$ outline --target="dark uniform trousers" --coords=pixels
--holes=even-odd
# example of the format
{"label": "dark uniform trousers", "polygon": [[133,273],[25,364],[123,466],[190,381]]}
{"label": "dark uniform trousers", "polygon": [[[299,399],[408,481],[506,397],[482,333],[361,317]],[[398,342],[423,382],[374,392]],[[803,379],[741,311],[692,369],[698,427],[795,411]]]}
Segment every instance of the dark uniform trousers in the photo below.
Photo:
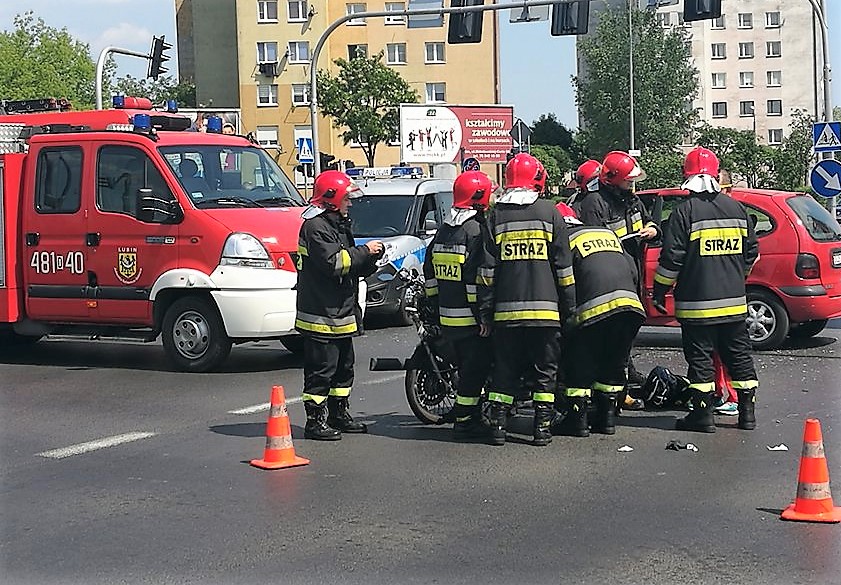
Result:
{"label": "dark uniform trousers", "polygon": [[682,338],[684,355],[688,365],[688,377],[693,386],[704,386],[697,389],[704,391],[714,390],[715,374],[713,354],[717,352],[731,377],[735,386],[741,386],[757,379],[754,365],[750,352],[752,347],[745,321],[740,321],[709,325],[694,325],[684,321],[682,325]]}
{"label": "dark uniform trousers", "polygon": [[[493,382],[494,392],[489,395],[490,399],[506,402],[514,398],[529,399],[522,392],[523,380],[529,386],[532,392],[531,398],[536,401],[553,404],[558,367],[558,329],[550,327],[498,327],[493,334],[495,361],[493,372]],[[496,394],[503,396],[495,398]]]}
{"label": "dark uniform trousers", "polygon": [[444,336],[454,350],[459,379],[456,403],[465,406],[474,406],[478,404],[481,392],[489,378],[490,370],[490,360],[493,350],[490,338],[476,335],[448,335],[445,328]]}
{"label": "dark uniform trousers", "polygon": [[[327,339],[304,335],[304,389],[303,394],[312,397],[321,397],[325,399],[329,396],[348,397],[354,381],[354,365],[355,357],[352,337],[345,337],[334,339]],[[320,404],[324,401],[316,399],[315,402]]]}
{"label": "dark uniform trousers", "polygon": [[606,392],[620,392],[626,383],[626,360],[631,346],[644,320],[643,316],[635,312],[628,311],[614,314],[594,323],[574,329],[564,343],[565,353],[563,360],[566,370],[563,382],[568,389],[581,391],[590,388]]}

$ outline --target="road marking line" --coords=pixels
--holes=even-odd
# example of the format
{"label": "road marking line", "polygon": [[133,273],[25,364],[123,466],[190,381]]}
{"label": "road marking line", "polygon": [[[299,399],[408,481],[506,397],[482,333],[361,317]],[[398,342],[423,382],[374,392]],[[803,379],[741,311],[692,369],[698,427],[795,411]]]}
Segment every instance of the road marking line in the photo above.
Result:
{"label": "road marking line", "polygon": [[[241,415],[245,415],[268,411],[272,404],[267,402],[239,409],[228,411],[228,414]],[[293,404],[301,402],[302,398],[299,396],[287,398],[286,404]]]}
{"label": "road marking line", "polygon": [[367,380],[359,385],[368,385],[379,384],[399,380],[404,378],[406,372],[402,372],[397,374],[393,374],[380,378],[371,380]]}
{"label": "road marking line", "polygon": [[105,438],[66,447],[38,453],[37,456],[54,459],[60,459],[93,451],[105,448],[156,436],[158,433],[150,432],[134,432]]}

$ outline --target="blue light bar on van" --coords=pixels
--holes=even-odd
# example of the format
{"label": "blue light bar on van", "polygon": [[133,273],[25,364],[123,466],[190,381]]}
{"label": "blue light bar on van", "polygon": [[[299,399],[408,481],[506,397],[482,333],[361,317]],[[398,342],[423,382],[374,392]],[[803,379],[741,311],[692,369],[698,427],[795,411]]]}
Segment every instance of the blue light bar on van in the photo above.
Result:
{"label": "blue light bar on van", "polygon": [[206,131],[209,133],[222,133],[222,124],[223,126],[222,118],[218,116],[211,116],[207,118],[207,124]]}
{"label": "blue light bar on van", "polygon": [[176,113],[178,112],[178,108],[177,101],[173,99],[171,99],[166,101],[166,111],[172,113]]}
{"label": "blue light bar on van", "polygon": [[420,167],[397,166],[391,168],[391,177],[419,177],[423,176],[423,169]]}
{"label": "blue light bar on van", "polygon": [[404,178],[419,178],[425,176],[422,167],[414,166],[415,167],[403,166],[395,166],[391,167],[356,167],[345,170],[346,174],[352,178]]}
{"label": "blue light bar on van", "polygon": [[135,114],[132,119],[135,132],[136,131],[146,131],[150,130],[152,126],[151,121],[151,116],[148,114]]}
{"label": "blue light bar on van", "polygon": [[124,107],[125,101],[125,97],[121,95],[114,95],[112,98],[112,104],[115,109],[121,109]]}

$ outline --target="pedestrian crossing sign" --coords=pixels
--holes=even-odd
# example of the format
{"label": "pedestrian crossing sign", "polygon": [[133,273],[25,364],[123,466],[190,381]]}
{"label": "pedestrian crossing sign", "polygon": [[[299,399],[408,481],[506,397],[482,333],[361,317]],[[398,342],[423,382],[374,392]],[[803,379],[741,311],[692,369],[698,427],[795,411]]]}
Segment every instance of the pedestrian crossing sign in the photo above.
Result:
{"label": "pedestrian crossing sign", "polygon": [[813,142],[815,152],[828,152],[841,150],[841,122],[822,122],[813,124]]}
{"label": "pedestrian crossing sign", "polygon": [[297,158],[300,163],[314,163],[312,138],[302,137],[297,140]]}

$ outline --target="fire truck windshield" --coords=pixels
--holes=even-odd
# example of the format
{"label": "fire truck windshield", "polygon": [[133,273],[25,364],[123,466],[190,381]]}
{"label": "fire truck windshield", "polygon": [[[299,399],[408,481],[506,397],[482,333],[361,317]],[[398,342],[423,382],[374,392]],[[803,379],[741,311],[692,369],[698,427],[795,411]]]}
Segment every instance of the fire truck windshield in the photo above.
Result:
{"label": "fire truck windshield", "polygon": [[305,202],[293,184],[269,155],[261,148],[214,145],[181,145],[160,147],[160,151],[164,157],[195,206],[200,208],[251,207],[276,207],[305,206]]}

